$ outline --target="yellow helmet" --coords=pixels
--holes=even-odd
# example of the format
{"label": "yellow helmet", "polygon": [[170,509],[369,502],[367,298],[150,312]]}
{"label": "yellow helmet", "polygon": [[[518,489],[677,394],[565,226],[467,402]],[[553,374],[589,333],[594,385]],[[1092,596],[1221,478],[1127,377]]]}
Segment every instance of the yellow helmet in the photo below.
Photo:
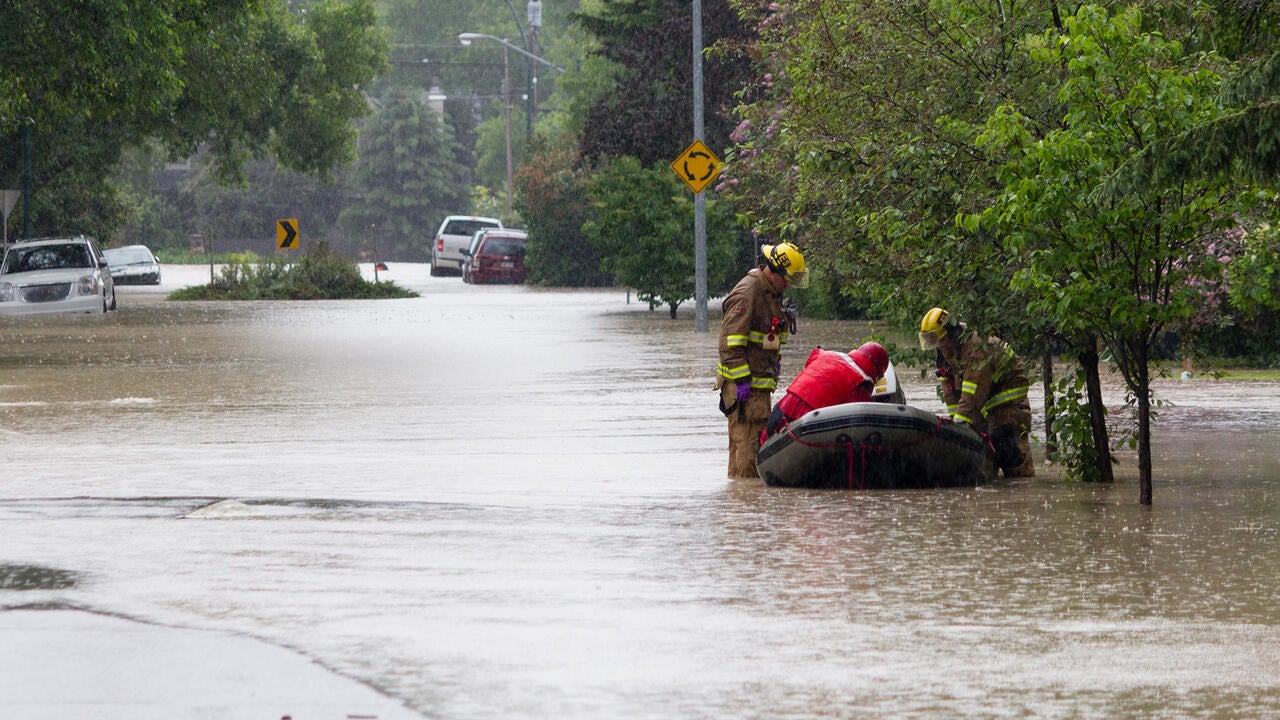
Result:
{"label": "yellow helmet", "polygon": [[939,342],[947,333],[947,329],[950,324],[947,320],[949,314],[946,310],[939,307],[934,307],[926,313],[922,319],[919,334],[918,332],[921,350],[927,350],[936,348]]}
{"label": "yellow helmet", "polygon": [[783,242],[775,245],[765,245],[761,246],[762,253],[769,268],[785,277],[791,285],[800,288],[808,288],[808,273],[803,255],[797,246],[789,242]]}

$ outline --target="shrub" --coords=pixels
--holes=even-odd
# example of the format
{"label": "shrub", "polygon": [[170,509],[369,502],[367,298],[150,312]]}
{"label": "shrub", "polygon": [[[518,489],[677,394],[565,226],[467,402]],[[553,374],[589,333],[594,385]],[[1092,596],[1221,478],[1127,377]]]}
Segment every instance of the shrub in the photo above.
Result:
{"label": "shrub", "polygon": [[225,265],[215,280],[207,285],[185,288],[172,293],[167,297],[172,300],[298,300],[321,299],[364,299],[417,297],[418,293],[398,287],[391,281],[372,283],[364,280],[354,260],[330,252],[323,243],[294,265],[276,258],[254,263],[244,261]]}

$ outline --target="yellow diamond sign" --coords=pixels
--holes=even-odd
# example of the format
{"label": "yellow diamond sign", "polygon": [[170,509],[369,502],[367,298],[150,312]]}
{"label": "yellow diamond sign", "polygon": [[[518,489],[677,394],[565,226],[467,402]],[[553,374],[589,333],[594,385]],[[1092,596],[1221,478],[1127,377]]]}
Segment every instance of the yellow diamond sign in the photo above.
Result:
{"label": "yellow diamond sign", "polygon": [[689,188],[696,194],[701,192],[718,177],[721,167],[720,159],[700,140],[695,140],[669,165],[672,169]]}

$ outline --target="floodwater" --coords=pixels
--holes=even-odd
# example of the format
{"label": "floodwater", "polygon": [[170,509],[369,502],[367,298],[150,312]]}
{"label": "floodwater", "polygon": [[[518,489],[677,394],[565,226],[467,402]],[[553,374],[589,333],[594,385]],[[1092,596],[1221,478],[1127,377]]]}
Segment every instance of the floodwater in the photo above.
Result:
{"label": "floodwater", "polygon": [[[28,584],[0,585],[0,607],[76,607],[175,626],[235,632],[296,650],[403,703],[427,718],[1114,718],[1280,718],[1280,381],[1161,381],[1160,394],[1175,403],[1157,419],[1154,507],[1140,508],[1131,457],[1111,487],[1070,486],[1044,464],[1036,480],[943,491],[865,492],[784,490],[724,478],[726,440],[712,390],[716,333],[694,333],[691,306],[674,322],[618,291],[568,292],[463,285],[457,278],[429,278],[423,266],[393,264],[384,276],[423,294],[410,300],[284,303],[171,303],[162,294],[176,285],[207,281],[207,268],[166,268],[166,287],[121,289],[119,312],[105,317],[0,319],[0,565],[41,567]],[[794,373],[811,345],[849,346],[865,332],[859,325],[803,322],[783,365]],[[903,371],[911,403],[941,410],[925,380]]]}

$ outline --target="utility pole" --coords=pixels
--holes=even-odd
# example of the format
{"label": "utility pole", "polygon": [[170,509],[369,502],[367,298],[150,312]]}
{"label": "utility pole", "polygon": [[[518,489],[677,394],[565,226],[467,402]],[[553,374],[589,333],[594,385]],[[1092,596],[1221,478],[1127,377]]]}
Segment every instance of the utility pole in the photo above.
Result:
{"label": "utility pole", "polygon": [[[696,303],[695,332],[708,332],[707,244],[706,223],[706,201],[702,192],[697,192],[694,199],[695,207],[695,299]],[[695,140],[702,141],[704,135],[702,41],[702,13],[700,0],[692,0],[693,119]]]}

